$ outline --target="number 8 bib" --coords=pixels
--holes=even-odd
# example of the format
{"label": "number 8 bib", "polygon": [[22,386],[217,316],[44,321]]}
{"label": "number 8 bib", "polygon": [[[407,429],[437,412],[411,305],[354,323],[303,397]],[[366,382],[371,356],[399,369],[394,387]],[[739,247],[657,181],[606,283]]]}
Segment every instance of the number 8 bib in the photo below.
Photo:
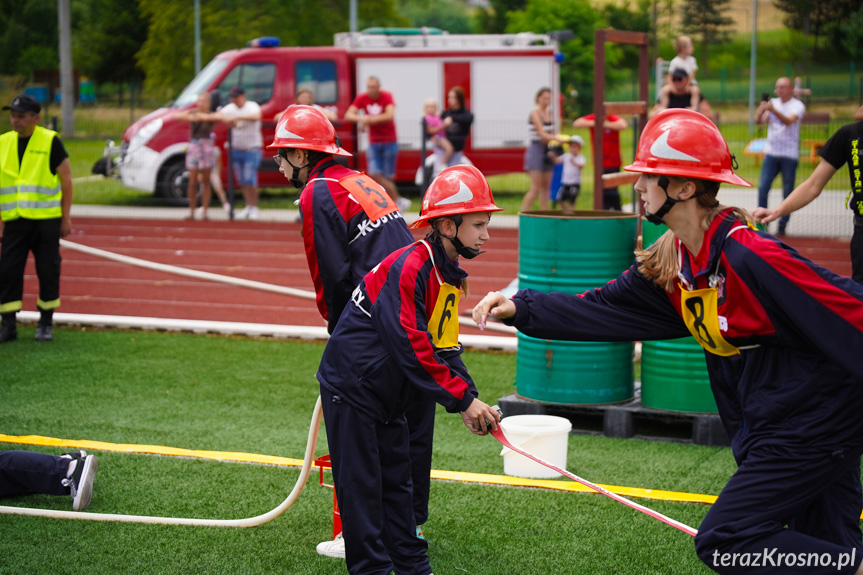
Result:
{"label": "number 8 bib", "polygon": [[719,324],[717,299],[718,291],[715,287],[689,291],[679,284],[680,290],[682,319],[693,336],[702,347],[709,352],[721,356],[728,356],[740,354],[739,349],[726,341],[721,334]]}

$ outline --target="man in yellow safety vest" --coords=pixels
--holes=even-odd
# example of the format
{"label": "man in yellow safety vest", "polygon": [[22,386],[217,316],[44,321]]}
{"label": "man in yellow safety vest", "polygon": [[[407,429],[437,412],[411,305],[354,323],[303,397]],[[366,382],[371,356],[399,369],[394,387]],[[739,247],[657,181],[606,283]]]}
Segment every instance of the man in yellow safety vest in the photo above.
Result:
{"label": "man in yellow safety vest", "polygon": [[26,94],[15,98],[10,106],[5,106],[2,110],[10,110],[12,131],[0,135],[0,315],[2,322],[0,329],[0,344],[17,339],[16,313],[22,309],[24,272],[29,251],[33,253],[39,285],[37,304],[40,314],[35,337],[36,341],[52,341],[53,312],[60,304],[59,289],[61,257],[59,251],[59,239],[69,234],[71,229],[70,213],[73,191],[71,171],[68,155],[57,133],[39,126],[41,107],[38,101]]}

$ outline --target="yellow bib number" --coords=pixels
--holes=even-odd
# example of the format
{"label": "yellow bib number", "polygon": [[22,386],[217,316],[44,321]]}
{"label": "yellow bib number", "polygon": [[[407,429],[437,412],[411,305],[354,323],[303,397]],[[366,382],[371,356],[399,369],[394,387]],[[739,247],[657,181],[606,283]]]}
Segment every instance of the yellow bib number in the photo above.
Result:
{"label": "yellow bib number", "polygon": [[429,322],[428,329],[432,336],[432,341],[436,348],[441,349],[459,346],[458,339],[459,334],[458,321],[458,307],[462,291],[449,284],[443,282]]}
{"label": "yellow bib number", "polygon": [[721,334],[719,324],[717,298],[718,290],[714,288],[688,291],[681,286],[681,308],[682,318],[690,332],[699,344],[710,353],[721,356],[728,356],[740,354],[739,349],[725,341]]}

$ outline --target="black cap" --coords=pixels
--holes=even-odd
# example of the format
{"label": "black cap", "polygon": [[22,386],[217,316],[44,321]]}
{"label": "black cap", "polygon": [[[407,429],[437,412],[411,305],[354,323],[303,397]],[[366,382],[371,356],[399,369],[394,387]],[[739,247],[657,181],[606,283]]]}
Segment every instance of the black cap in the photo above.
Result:
{"label": "black cap", "polygon": [[230,97],[236,97],[242,95],[246,93],[243,87],[241,86],[234,86],[230,91]]}
{"label": "black cap", "polygon": [[24,94],[25,95],[20,95],[15,98],[10,106],[4,106],[2,110],[11,110],[17,112],[32,112],[37,114],[41,112],[41,106],[36,99],[28,95]]}
{"label": "black cap", "polygon": [[676,68],[671,72],[671,76],[673,80],[680,80],[689,76],[688,72],[681,68]]}

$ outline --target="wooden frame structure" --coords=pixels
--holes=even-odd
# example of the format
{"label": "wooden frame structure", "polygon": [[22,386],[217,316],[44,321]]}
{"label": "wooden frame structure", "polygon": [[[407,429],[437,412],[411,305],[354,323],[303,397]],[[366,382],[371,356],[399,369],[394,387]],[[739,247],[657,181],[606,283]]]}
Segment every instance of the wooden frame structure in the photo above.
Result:
{"label": "wooden frame structure", "polygon": [[[601,210],[603,206],[603,188],[633,183],[639,178],[637,173],[624,173],[603,175],[602,157],[603,145],[603,125],[607,114],[631,114],[639,116],[638,131],[642,130],[647,120],[649,93],[649,75],[650,71],[648,37],[647,33],[624,31],[608,29],[595,30],[594,108],[595,124],[593,136],[594,192],[594,209]],[[639,102],[605,102],[605,46],[606,42],[639,46]]]}

